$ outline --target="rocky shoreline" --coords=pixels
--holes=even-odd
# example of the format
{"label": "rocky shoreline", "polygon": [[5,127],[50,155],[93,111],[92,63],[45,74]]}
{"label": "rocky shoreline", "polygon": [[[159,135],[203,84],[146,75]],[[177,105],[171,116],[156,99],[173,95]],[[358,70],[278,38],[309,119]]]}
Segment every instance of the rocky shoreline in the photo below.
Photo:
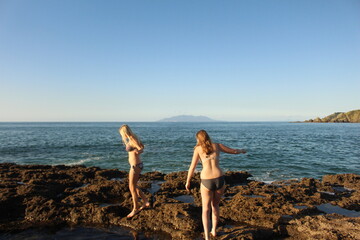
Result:
{"label": "rocky shoreline", "polygon": [[[152,208],[143,210],[130,221],[126,217],[131,208],[131,197],[128,188],[127,172],[114,169],[104,169],[81,166],[20,165],[3,162],[0,166],[0,233],[11,233],[39,227],[96,226],[100,227],[121,226],[144,232],[160,232],[169,239],[202,239],[200,184],[199,173],[193,180],[191,194],[187,193],[184,186],[187,172],[178,172],[167,174],[156,172],[145,173],[141,177],[139,185],[152,202]],[[355,174],[324,175],[321,180],[309,178],[305,178],[300,181],[293,180],[274,182],[270,184],[249,180],[250,174],[246,172],[226,172],[227,188],[220,204],[221,220],[217,239],[360,239],[360,176]]]}

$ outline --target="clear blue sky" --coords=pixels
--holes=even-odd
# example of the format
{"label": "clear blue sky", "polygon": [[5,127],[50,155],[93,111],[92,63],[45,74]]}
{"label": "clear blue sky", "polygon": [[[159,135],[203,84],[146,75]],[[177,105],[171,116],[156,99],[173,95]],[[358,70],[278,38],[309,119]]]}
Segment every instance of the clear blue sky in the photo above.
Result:
{"label": "clear blue sky", "polygon": [[360,0],[304,0],[300,1],[284,0],[171,1],[165,0],[124,1],[58,0],[0,0],[0,121],[152,121],[180,114],[203,115],[216,119],[234,121],[303,120],[319,116],[323,117],[334,112],[360,109]]}

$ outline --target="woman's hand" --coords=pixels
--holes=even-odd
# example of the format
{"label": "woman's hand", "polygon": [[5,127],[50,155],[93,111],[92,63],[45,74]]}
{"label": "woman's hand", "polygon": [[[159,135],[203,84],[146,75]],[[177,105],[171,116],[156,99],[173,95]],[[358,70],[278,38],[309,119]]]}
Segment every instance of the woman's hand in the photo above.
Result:
{"label": "woman's hand", "polygon": [[143,153],[143,149],[138,150],[137,148],[136,150],[134,150],[136,154],[140,154]]}
{"label": "woman's hand", "polygon": [[189,191],[190,191],[190,182],[187,182],[185,185],[186,190]]}
{"label": "woman's hand", "polygon": [[237,154],[243,153],[241,154],[243,154],[247,153],[245,149],[237,149]]}

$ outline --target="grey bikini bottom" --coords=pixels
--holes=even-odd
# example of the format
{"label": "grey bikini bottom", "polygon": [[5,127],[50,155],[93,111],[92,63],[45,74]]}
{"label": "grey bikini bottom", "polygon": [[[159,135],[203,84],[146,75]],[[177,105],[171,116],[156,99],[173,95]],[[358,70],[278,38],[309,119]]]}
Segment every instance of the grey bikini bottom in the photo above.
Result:
{"label": "grey bikini bottom", "polygon": [[224,176],[222,176],[217,178],[211,179],[201,179],[201,183],[208,189],[211,191],[215,191],[220,189],[224,186],[225,182],[225,180]]}

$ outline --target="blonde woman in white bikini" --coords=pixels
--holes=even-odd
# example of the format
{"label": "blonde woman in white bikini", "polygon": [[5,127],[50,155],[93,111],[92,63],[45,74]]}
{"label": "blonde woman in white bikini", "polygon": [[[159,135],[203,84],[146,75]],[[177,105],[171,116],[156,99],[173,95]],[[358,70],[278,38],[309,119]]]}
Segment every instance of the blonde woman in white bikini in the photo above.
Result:
{"label": "blonde woman in white bikini", "polygon": [[[132,196],[133,204],[133,209],[131,213],[127,215],[127,218],[131,218],[135,215],[141,210],[150,206],[150,204],[148,200],[142,191],[138,188],[137,184],[140,176],[140,174],[143,168],[143,164],[140,158],[140,154],[143,153],[144,146],[137,136],[133,133],[128,125],[122,125],[119,131],[123,142],[128,153],[128,158],[130,166],[129,177],[129,188]],[[140,207],[138,202],[140,197],[143,202],[142,206]]]}
{"label": "blonde woman in white bikini", "polygon": [[[219,166],[219,158],[220,152],[235,154],[246,153],[246,151],[242,149],[233,149],[219,143],[213,143],[205,130],[200,130],[196,135],[197,143],[195,147],[191,164],[188,173],[186,184],[185,186],[188,191],[190,190],[190,181],[194,174],[195,169],[200,159],[202,163],[203,168],[200,175],[201,181],[201,186],[200,188],[202,200],[202,217],[205,239],[208,240],[210,234],[215,237],[216,235],[216,229],[219,219],[219,205],[220,199],[224,191],[225,187],[224,173]],[[212,213],[212,228],[210,232],[210,210]]]}

